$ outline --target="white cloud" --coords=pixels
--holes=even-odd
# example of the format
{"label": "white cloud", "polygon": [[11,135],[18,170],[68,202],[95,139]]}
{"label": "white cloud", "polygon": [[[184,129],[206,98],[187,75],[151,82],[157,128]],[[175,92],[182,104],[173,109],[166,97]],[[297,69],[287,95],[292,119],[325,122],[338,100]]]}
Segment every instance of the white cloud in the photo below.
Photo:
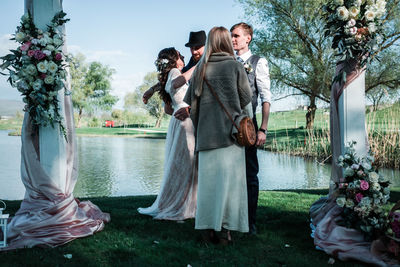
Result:
{"label": "white cloud", "polygon": [[68,45],[67,48],[68,52],[73,53],[71,54],[81,53],[85,56],[87,61],[89,62],[98,61],[104,64],[111,66],[111,67],[116,66],[120,64],[121,60],[124,61],[125,58],[129,58],[129,54],[126,53],[121,50],[87,50],[83,49],[79,46],[75,45]]}
{"label": "white cloud", "polygon": [[126,93],[134,91],[142,82],[145,75],[145,73],[143,72],[139,72],[134,74],[128,75],[120,75],[118,74],[114,75],[112,83],[112,89],[113,87],[112,95],[118,96],[119,100],[116,105],[115,108],[122,109],[124,104],[123,99],[126,94]]}

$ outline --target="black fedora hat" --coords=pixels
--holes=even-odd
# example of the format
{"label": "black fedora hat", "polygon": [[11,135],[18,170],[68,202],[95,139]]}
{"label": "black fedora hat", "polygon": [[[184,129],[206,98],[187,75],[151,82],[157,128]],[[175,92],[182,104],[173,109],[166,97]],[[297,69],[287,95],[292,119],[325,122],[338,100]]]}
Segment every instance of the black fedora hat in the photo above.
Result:
{"label": "black fedora hat", "polygon": [[189,42],[185,44],[186,47],[203,46],[205,45],[206,39],[206,35],[205,31],[199,31],[197,32],[190,32],[189,38]]}

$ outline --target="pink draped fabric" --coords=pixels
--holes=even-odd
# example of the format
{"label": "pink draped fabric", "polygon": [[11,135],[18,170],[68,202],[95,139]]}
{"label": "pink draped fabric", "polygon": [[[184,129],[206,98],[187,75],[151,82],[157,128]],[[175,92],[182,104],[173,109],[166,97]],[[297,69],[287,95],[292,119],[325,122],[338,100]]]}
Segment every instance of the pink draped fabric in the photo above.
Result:
{"label": "pink draped fabric", "polygon": [[336,184],[342,176],[343,170],[337,163],[337,158],[342,154],[341,147],[340,125],[338,107],[338,101],[343,91],[348,85],[360,76],[364,69],[359,69],[356,62],[352,62],[350,65],[338,64],[336,70],[336,75],[344,68],[348,68],[351,70],[346,79],[346,83],[341,83],[337,82],[333,83],[331,90],[330,119],[331,146],[332,154],[332,162],[331,183],[329,195],[320,199],[313,204],[310,209],[310,216],[315,227],[314,236],[314,244],[325,251],[328,254],[336,257],[341,260],[356,260],[377,266],[387,266],[388,263],[383,260],[382,255],[377,250],[377,244],[373,244],[364,240],[364,235],[359,231],[341,226],[336,223],[341,217],[341,209],[336,203]]}
{"label": "pink draped fabric", "polygon": [[100,231],[104,228],[104,223],[110,221],[110,217],[108,213],[103,213],[98,207],[89,201],[80,202],[73,197],[73,192],[77,179],[77,172],[78,168],[77,163],[76,144],[73,121],[73,114],[70,96],[64,96],[65,114],[65,126],[67,130],[68,143],[66,145],[66,162],[67,170],[65,188],[59,188],[47,174],[40,164],[39,146],[38,135],[32,132],[31,122],[27,113],[25,115],[21,138],[22,142],[21,155],[21,178],[26,189],[25,196],[20,208],[10,222],[8,226],[8,242],[9,246],[1,250],[7,250],[19,248],[36,246],[53,247],[61,245],[80,237],[88,236]]}

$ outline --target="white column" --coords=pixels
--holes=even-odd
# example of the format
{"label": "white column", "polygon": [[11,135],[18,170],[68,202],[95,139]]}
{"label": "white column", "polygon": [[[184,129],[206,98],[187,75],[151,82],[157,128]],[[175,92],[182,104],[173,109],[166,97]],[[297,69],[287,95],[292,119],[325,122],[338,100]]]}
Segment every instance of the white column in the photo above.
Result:
{"label": "white column", "polygon": [[[66,146],[65,139],[57,123],[54,128],[50,126],[46,127],[39,127],[39,134],[40,162],[43,168],[63,192],[65,192],[66,174],[67,170],[66,165]],[[56,13],[62,10],[62,0],[25,0],[25,12],[29,11],[33,18],[36,27],[44,31],[47,31],[47,25],[49,24]],[[65,116],[64,105],[64,89],[59,91],[58,96],[60,110],[59,111],[62,116]]]}
{"label": "white column", "polygon": [[351,82],[347,88],[345,88],[339,99],[338,106],[341,140],[342,151],[345,152],[344,147],[348,145],[349,142],[353,141],[357,141],[355,148],[358,157],[363,157],[367,155],[367,139],[365,125],[365,71],[363,71],[355,80]]}

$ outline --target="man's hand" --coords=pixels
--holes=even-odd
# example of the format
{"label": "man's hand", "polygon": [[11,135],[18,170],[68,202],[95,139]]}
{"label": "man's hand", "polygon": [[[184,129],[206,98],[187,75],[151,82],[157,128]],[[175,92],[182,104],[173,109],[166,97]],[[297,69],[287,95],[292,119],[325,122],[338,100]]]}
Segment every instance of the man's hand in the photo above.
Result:
{"label": "man's hand", "polygon": [[145,91],[143,95],[142,100],[144,104],[147,104],[148,100],[152,97],[154,93],[161,90],[161,86],[160,83],[158,83],[156,84],[151,87],[146,91]]}
{"label": "man's hand", "polygon": [[[262,105],[262,122],[260,128],[261,129],[267,129],[268,122],[270,110],[270,103],[268,102],[264,102]],[[263,133],[265,132],[258,130],[257,133],[257,137],[256,146],[261,146],[265,144],[266,140],[266,134],[267,132]]]}
{"label": "man's hand", "polygon": [[169,115],[172,115],[174,111],[174,110],[170,104],[165,103],[164,108],[164,112]]}
{"label": "man's hand", "polygon": [[176,111],[174,116],[179,120],[183,121],[187,118],[188,118],[190,114],[189,109],[191,107],[185,107],[181,108],[177,111]]}
{"label": "man's hand", "polygon": [[147,104],[148,100],[151,98],[154,93],[153,87],[150,88],[144,92],[143,97],[142,95],[142,100],[144,104]]}
{"label": "man's hand", "polygon": [[265,144],[266,140],[266,133],[265,133],[261,131],[257,131],[257,137],[256,146],[261,146]]}

